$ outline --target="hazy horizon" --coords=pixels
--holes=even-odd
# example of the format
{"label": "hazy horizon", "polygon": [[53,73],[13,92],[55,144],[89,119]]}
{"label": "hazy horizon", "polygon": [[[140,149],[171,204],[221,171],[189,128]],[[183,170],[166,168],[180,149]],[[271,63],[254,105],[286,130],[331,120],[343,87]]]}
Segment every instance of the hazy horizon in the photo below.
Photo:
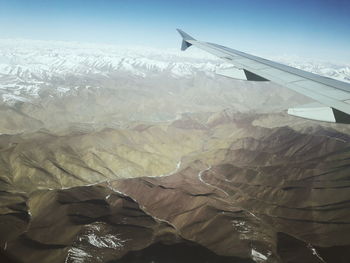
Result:
{"label": "hazy horizon", "polygon": [[237,1],[221,1],[213,3],[209,1],[188,1],[164,2],[156,0],[139,2],[103,1],[30,1],[17,0],[1,4],[0,15],[0,21],[4,26],[0,35],[0,39],[22,39],[45,40],[91,43],[99,43],[126,46],[144,46],[158,48],[179,48],[180,38],[175,29],[180,28],[197,38],[201,40],[220,44],[247,52],[263,56],[274,56],[289,55],[348,63],[350,56],[348,45],[350,38],[350,19],[348,15],[350,4],[346,1],[295,1],[287,3],[274,0],[265,2],[253,0],[243,2]]}

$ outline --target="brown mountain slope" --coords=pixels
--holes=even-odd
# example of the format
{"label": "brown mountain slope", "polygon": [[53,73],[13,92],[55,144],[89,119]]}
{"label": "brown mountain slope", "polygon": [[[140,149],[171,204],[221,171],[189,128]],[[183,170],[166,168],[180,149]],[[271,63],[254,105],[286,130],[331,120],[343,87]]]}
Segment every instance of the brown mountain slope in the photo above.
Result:
{"label": "brown mountain slope", "polygon": [[[1,212],[0,221],[1,245],[6,252],[25,262],[136,262],[139,258],[172,262],[161,253],[152,258],[153,251],[168,250],[177,255],[179,247],[185,251],[199,251],[215,262],[295,262],[349,262],[346,251],[350,248],[349,185],[350,164],[349,159],[350,140],[347,135],[328,128],[314,128],[308,132],[301,133],[287,127],[270,129],[250,125],[254,118],[250,115],[235,116],[211,125],[197,119],[193,123],[200,123],[207,128],[199,129],[187,121],[182,123],[155,125],[135,125],[126,130],[107,129],[91,133],[56,135],[44,133],[8,138],[3,142],[2,159],[3,185],[8,186],[1,191]],[[138,157],[134,162],[145,168],[142,173],[147,174],[148,164],[159,164],[158,169],[164,167],[159,160],[169,159],[174,172],[170,176],[154,177],[124,178],[117,173],[120,167],[113,168],[120,156],[125,160]],[[62,174],[67,177],[66,185],[86,184],[102,180],[101,184],[62,189]],[[86,155],[97,150],[95,162],[87,159]],[[179,260],[184,262],[194,258],[192,254]],[[37,171],[41,171],[43,183],[37,180]],[[46,165],[56,159],[56,168]],[[105,156],[107,150],[112,152],[110,159]],[[19,172],[23,165],[29,169]],[[176,172],[176,162],[181,159]],[[52,186],[59,190],[47,190]],[[36,170],[30,175],[30,168]]]}

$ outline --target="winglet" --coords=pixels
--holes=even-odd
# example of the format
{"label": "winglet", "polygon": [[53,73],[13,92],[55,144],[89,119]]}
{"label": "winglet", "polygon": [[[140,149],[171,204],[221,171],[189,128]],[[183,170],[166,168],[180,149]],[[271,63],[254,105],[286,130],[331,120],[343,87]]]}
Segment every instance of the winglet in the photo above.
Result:
{"label": "winglet", "polygon": [[183,39],[181,49],[183,51],[185,50],[192,45],[192,44],[187,41],[190,41],[195,40],[195,39],[183,31],[179,29],[177,29],[177,30]]}

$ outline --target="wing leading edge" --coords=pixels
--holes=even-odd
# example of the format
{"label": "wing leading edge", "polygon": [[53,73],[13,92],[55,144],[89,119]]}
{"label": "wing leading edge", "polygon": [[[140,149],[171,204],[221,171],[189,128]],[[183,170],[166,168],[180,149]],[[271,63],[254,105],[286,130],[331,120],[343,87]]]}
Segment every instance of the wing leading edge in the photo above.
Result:
{"label": "wing leading edge", "polygon": [[313,99],[319,103],[310,104],[301,106],[297,108],[288,109],[288,114],[296,116],[315,120],[350,124],[350,84],[321,76],[291,67],[229,48],[219,45],[211,43],[199,41],[189,35],[178,28],[177,30],[183,38],[181,50],[185,50],[193,45],[214,55],[234,65],[234,67],[217,73],[228,77],[242,79],[252,81],[271,81],[286,87]]}

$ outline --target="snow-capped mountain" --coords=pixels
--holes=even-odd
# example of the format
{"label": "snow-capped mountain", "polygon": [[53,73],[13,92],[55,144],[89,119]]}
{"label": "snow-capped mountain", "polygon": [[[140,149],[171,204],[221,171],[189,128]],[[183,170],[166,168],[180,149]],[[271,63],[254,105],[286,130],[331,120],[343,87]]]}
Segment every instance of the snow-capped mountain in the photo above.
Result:
{"label": "snow-capped mountain", "polygon": [[217,67],[226,67],[218,59],[197,50],[190,52],[182,53],[177,50],[163,50],[140,47],[123,47],[103,45],[46,41],[16,40],[0,40],[0,93],[4,102],[10,103],[16,101],[26,101],[31,98],[39,97],[40,90],[50,85],[59,95],[76,87],[64,80],[74,77],[83,78],[93,77],[112,78],[117,72],[141,78],[156,74],[167,74],[175,78],[188,77],[199,71],[208,72],[214,72]]}
{"label": "snow-capped mountain", "polygon": [[276,57],[271,58],[271,59],[290,66],[306,71],[308,71],[316,74],[346,82],[350,82],[350,64],[343,64],[326,61],[321,60],[307,59],[296,56],[282,56]]}
{"label": "snow-capped mountain", "polygon": [[[122,47],[110,45],[92,44],[69,42],[22,40],[0,40],[0,95],[3,102],[10,104],[19,101],[28,101],[39,96],[40,92],[49,89],[52,94],[61,95],[73,89],[91,86],[91,78],[114,78],[119,74],[126,74],[133,77],[142,78],[164,74],[171,78],[188,78],[199,72],[205,73],[215,77],[213,73],[219,68],[231,67],[217,58],[197,49],[190,49],[186,52],[173,49],[162,50],[158,49],[141,47]],[[341,65],[322,62],[308,61],[280,56],[277,61],[305,70],[344,81],[350,81],[350,67],[346,65]],[[78,83],[69,80],[73,78],[86,79]]]}

